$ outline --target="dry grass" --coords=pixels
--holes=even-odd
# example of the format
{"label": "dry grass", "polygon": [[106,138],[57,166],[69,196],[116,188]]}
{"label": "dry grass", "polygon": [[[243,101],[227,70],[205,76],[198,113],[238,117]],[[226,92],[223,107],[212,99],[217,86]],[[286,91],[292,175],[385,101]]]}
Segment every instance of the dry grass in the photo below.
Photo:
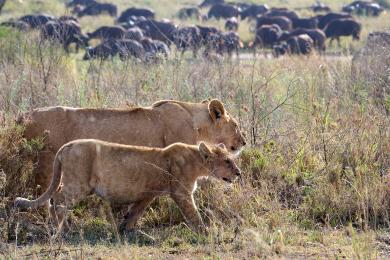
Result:
{"label": "dry grass", "polygon": [[[67,56],[57,47],[40,42],[36,34],[25,35],[1,29],[0,34],[0,224],[0,253],[12,258],[32,257],[45,258],[82,258],[147,258],[244,258],[266,257],[313,258],[389,258],[390,170],[390,124],[386,108],[380,106],[375,91],[377,86],[362,75],[351,75],[351,57],[288,57],[276,60],[267,59],[211,62],[203,60],[177,60],[174,53],[168,61],[157,64],[142,64],[135,61],[80,62],[80,54]],[[199,101],[210,97],[220,98],[240,123],[250,144],[240,157],[240,165],[245,173],[242,182],[229,186],[218,181],[204,182],[195,197],[202,215],[210,227],[210,235],[204,236],[194,234],[185,226],[176,206],[168,199],[164,198],[157,201],[140,222],[140,232],[134,232],[124,239],[125,245],[116,243],[112,229],[99,201],[92,199],[77,206],[71,214],[72,228],[60,244],[50,239],[51,228],[41,211],[17,212],[11,207],[14,196],[35,196],[35,188],[31,180],[36,154],[42,147],[43,139],[25,141],[22,137],[22,129],[14,124],[18,114],[36,107],[58,105],[89,107],[112,107],[132,105],[148,105],[159,99],[172,99]]]}

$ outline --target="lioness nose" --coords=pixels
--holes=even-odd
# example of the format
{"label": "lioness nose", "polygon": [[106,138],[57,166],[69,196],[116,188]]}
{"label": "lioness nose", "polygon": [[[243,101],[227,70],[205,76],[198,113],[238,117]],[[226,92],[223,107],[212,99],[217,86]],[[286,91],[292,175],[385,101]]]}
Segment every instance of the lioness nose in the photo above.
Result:
{"label": "lioness nose", "polygon": [[241,138],[241,141],[244,147],[246,144],[246,139],[243,135]]}

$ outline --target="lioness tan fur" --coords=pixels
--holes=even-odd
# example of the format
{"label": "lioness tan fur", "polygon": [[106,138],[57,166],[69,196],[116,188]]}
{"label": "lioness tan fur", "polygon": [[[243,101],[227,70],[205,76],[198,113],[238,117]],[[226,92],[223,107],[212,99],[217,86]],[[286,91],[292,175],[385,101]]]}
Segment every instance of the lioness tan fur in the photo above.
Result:
{"label": "lioness tan fur", "polygon": [[155,147],[165,147],[173,143],[180,142],[190,144],[196,144],[202,141],[212,144],[224,143],[230,152],[237,152],[246,143],[236,121],[226,112],[223,104],[218,99],[199,103],[191,103],[175,101],[160,101],[149,107],[140,107],[122,110],[118,109],[87,109],[63,107],[54,107],[37,109],[20,117],[20,121],[26,125],[25,137],[29,139],[41,136],[46,132],[46,147],[39,155],[37,168],[35,174],[35,182],[42,187],[43,192],[50,183],[51,175],[51,167],[55,154],[61,146],[73,140],[91,138],[122,144]]}
{"label": "lioness tan fur", "polygon": [[203,224],[193,199],[193,193],[197,179],[201,176],[212,176],[230,182],[240,175],[240,171],[224,147],[216,146],[209,147],[202,142],[199,146],[190,145],[179,143],[173,144],[165,148],[151,148],[116,144],[90,139],[72,141],[64,146],[56,154],[53,166],[53,177],[50,186],[46,192],[37,199],[32,201],[21,198],[15,199],[15,206],[23,208],[37,208],[52,198],[51,214],[56,218],[60,217],[58,223],[60,231],[66,214],[66,209],[94,193],[112,203],[125,204],[134,203],[130,214],[125,222],[127,230],[133,228],[145,209],[155,197],[166,194],[170,195],[180,208],[188,223],[195,229],[202,228]]}

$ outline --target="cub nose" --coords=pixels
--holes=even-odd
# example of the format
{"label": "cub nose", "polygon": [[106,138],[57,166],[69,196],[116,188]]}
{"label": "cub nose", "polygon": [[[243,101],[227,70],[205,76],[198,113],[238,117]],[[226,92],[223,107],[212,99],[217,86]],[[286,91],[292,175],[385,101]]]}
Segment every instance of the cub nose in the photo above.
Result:
{"label": "cub nose", "polygon": [[237,169],[236,174],[236,176],[240,177],[241,175],[241,170],[239,169]]}

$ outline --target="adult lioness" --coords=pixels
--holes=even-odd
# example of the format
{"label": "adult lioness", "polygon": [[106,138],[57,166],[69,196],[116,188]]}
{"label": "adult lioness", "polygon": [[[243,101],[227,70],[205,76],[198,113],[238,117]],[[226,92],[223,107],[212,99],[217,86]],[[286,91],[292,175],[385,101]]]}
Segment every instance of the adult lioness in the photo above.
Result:
{"label": "adult lioness", "polygon": [[240,175],[240,171],[223,145],[209,147],[202,142],[198,146],[176,143],[164,148],[152,148],[115,144],[92,139],[75,140],[65,145],[56,154],[53,167],[53,177],[50,186],[45,193],[33,201],[19,197],[15,201],[15,206],[23,208],[36,208],[43,205],[51,198],[53,203],[50,212],[56,221],[58,220],[58,229],[60,231],[67,212],[67,208],[72,206],[89,195],[94,193],[101,197],[114,203],[125,204],[134,203],[131,212],[126,221],[126,230],[131,229],[155,197],[166,194],[170,195],[180,208],[187,221],[194,229],[203,228],[203,223],[197,210],[192,196],[197,179],[201,176],[211,176],[231,182]]}
{"label": "adult lioness", "polygon": [[36,184],[41,186],[43,190],[48,186],[51,178],[51,168],[55,153],[67,142],[78,139],[92,138],[116,143],[154,147],[165,147],[176,142],[191,144],[196,144],[202,141],[213,144],[224,143],[231,152],[238,152],[245,143],[245,140],[236,121],[226,112],[223,104],[218,99],[199,103],[191,103],[175,101],[160,101],[149,107],[140,107],[122,110],[116,109],[88,109],[61,107],[54,107],[37,109],[23,116],[21,121],[26,125],[25,135],[27,139],[39,137],[46,132],[46,147],[39,155],[35,178]]}

